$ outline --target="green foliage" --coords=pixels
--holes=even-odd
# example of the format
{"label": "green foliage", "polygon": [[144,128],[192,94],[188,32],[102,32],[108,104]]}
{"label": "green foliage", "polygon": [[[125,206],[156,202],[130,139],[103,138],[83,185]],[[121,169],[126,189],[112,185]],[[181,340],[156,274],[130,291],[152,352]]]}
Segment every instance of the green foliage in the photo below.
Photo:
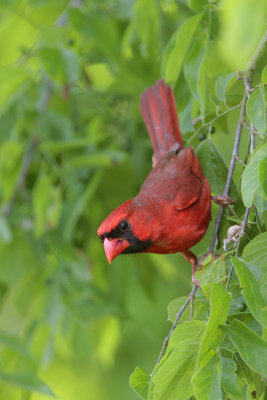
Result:
{"label": "green foliage", "polygon": [[255,127],[258,131],[262,139],[266,129],[266,108],[265,93],[263,84],[260,84],[258,88],[251,94],[247,102],[247,111],[249,118],[251,122]]}
{"label": "green foliage", "polygon": [[[0,43],[0,290],[0,398],[7,400],[57,398],[64,400],[89,399],[95,400],[134,399],[138,396],[145,400],[265,399],[266,395],[267,323],[267,236],[266,51],[257,49],[264,33],[267,9],[264,0],[163,0],[89,0],[81,1],[57,0],[5,0],[1,2]],[[161,77],[173,85],[184,143],[194,147],[214,194],[223,194],[244,92],[244,73],[252,85],[246,105],[239,157],[247,164],[237,165],[231,186],[231,197],[236,201],[233,212],[225,211],[216,248],[216,258],[206,257],[201,270],[196,273],[202,289],[197,292],[192,321],[187,307],[171,337],[165,355],[153,370],[153,365],[167,329],[166,307],[172,324],[190,292],[190,271],[186,262],[176,255],[135,255],[118,258],[109,266],[96,233],[99,223],[117,205],[136,194],[151,166],[151,145],[139,112],[140,93]],[[251,207],[246,234],[227,245],[227,253],[223,254],[222,241],[231,225],[240,225],[244,218],[245,207]],[[214,225],[212,221],[207,237],[193,250],[197,254],[206,253]],[[250,128],[255,130],[256,149],[249,155]],[[138,363],[146,368],[137,367],[130,378],[131,391],[127,378]],[[219,207],[213,204],[213,222]]]}

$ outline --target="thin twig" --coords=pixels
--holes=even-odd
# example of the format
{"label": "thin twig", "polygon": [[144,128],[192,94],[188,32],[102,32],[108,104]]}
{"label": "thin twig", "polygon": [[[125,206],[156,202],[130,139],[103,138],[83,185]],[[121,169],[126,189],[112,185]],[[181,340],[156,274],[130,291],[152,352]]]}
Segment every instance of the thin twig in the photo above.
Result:
{"label": "thin twig", "polygon": [[[253,154],[255,147],[255,132],[256,130],[252,123],[250,123],[250,130],[251,138],[250,151],[251,155]],[[246,209],[245,216],[241,224],[242,228],[242,233],[243,235],[247,226],[250,209],[248,206]],[[251,87],[249,79],[247,75],[244,76],[244,81],[246,89],[247,94],[247,98],[249,98],[251,93]]]}
{"label": "thin twig", "polygon": [[[241,109],[238,123],[236,131],[234,147],[230,164],[226,183],[224,193],[225,196],[229,196],[230,188],[233,174],[236,162],[236,157],[239,157],[239,151],[240,141],[243,125],[246,109],[246,104],[247,94],[245,90],[241,105]],[[218,213],[215,224],[215,228],[213,234],[210,247],[209,246],[209,251],[214,254],[214,249],[216,240],[219,230],[222,218],[224,208],[225,207],[221,206]]]}
{"label": "thin twig", "polygon": [[246,167],[246,163],[242,160],[239,158],[240,157],[236,155],[235,157],[238,162],[245,168]]}
{"label": "thin twig", "polygon": [[195,294],[197,290],[197,286],[194,286],[194,287],[184,304],[180,310],[176,315],[176,319],[163,343],[163,345],[156,363],[155,367],[157,366],[162,358],[167,347],[170,339],[171,335],[176,327],[180,318],[187,307],[191,299],[195,297]]}
{"label": "thin twig", "polygon": [[[255,148],[255,138],[254,134],[256,130],[252,123],[250,123],[251,140],[250,149],[250,153],[252,154]],[[251,94],[251,87],[250,82],[247,74],[246,76],[245,74],[244,78],[244,82],[246,89],[247,94],[247,98],[248,100]]]}
{"label": "thin twig", "polygon": [[218,119],[226,115],[230,112],[241,107],[242,103],[239,104],[230,108],[227,108],[227,110],[223,112],[222,113],[217,115],[214,119],[201,125],[194,133],[189,139],[187,142],[187,144],[188,146],[191,142],[202,129],[213,125]]}
{"label": "thin twig", "polygon": [[193,319],[194,309],[194,305],[195,295],[197,290],[197,286],[195,286],[191,292],[190,295],[190,321],[194,320]]}

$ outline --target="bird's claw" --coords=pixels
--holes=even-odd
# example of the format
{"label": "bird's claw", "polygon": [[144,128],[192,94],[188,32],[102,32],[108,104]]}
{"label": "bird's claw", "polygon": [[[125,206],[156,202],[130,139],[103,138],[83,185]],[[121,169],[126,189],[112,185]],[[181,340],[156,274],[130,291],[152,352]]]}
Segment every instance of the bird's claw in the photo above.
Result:
{"label": "bird's claw", "polygon": [[200,282],[195,278],[196,277],[192,275],[192,281],[194,285],[200,288],[201,288]]}

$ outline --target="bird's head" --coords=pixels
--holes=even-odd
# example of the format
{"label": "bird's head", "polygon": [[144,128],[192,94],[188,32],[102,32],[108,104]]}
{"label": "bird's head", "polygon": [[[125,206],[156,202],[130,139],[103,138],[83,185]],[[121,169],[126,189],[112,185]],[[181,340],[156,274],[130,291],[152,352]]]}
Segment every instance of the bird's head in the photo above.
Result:
{"label": "bird's head", "polygon": [[152,245],[157,228],[154,221],[153,225],[151,215],[145,207],[139,207],[134,200],[130,199],[118,207],[103,221],[98,229],[97,233],[103,244],[106,256],[109,263],[116,257],[121,254],[137,253],[145,251]]}

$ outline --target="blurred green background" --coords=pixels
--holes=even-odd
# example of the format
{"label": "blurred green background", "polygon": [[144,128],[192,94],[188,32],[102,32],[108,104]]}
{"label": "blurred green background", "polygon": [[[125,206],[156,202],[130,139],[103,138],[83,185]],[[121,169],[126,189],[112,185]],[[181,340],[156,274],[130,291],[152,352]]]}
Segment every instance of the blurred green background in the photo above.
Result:
{"label": "blurred green background", "polygon": [[[181,128],[185,141],[196,147],[208,136],[219,149],[228,164],[230,159],[239,110],[227,111],[241,102],[243,88],[240,81],[231,81],[230,72],[245,68],[265,30],[266,4],[264,0],[211,1],[199,0],[90,0],[0,0],[0,199],[1,203],[0,232],[0,399],[40,400],[47,398],[51,390],[62,400],[91,400],[136,399],[137,395],[129,388],[128,379],[137,364],[149,371],[154,367],[163,340],[169,328],[166,307],[173,298],[189,293],[191,286],[191,268],[180,255],[135,255],[118,257],[110,266],[106,261],[103,248],[96,233],[99,224],[113,208],[136,194],[151,166],[152,148],[139,111],[139,101],[142,91],[162,76],[174,86]],[[196,255],[207,251],[212,231],[212,223],[208,233],[195,249]],[[225,115],[214,122],[215,133],[200,128],[203,121],[209,121],[225,111]],[[241,156],[247,152],[249,133],[245,131],[241,147]],[[235,175],[237,187],[242,167],[238,165]],[[213,191],[223,192],[223,187],[215,183]],[[230,84],[231,92],[226,105],[225,96]],[[255,80],[259,79],[261,69],[255,71]],[[264,56],[258,62],[264,66]],[[213,217],[218,208],[214,204]]]}

